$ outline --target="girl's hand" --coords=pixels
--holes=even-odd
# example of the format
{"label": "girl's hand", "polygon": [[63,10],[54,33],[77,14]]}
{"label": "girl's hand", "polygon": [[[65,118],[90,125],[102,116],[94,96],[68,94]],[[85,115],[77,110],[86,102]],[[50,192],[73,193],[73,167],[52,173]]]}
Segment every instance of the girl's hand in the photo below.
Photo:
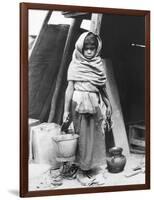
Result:
{"label": "girl's hand", "polygon": [[64,112],[63,117],[63,122],[65,122],[69,115],[69,112]]}

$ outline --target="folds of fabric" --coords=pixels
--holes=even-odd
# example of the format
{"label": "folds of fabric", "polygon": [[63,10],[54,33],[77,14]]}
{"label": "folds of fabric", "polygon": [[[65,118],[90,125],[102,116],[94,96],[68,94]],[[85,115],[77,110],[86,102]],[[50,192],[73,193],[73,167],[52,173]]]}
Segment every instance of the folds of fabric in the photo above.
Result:
{"label": "folds of fabric", "polygon": [[88,59],[83,56],[82,52],[84,41],[85,38],[88,33],[88,31],[80,36],[76,43],[74,52],[73,53],[72,60],[69,66],[68,71],[67,80],[70,81],[88,81],[97,86],[99,86],[104,85],[106,81],[106,77],[103,64],[103,61],[99,55],[101,48],[102,44],[100,39],[97,35],[98,39],[98,44],[99,44],[97,48],[96,54],[92,59]]}
{"label": "folds of fabric", "polygon": [[75,131],[80,137],[79,136],[78,146],[76,154],[76,162],[82,170],[88,170],[102,165],[105,164],[106,160],[106,154],[105,139],[105,135],[101,126],[102,121],[100,120],[99,119],[99,114],[101,113],[100,108],[97,108],[97,112],[94,114],[79,114],[79,113],[75,111],[76,106],[76,102],[72,102],[72,113]]}

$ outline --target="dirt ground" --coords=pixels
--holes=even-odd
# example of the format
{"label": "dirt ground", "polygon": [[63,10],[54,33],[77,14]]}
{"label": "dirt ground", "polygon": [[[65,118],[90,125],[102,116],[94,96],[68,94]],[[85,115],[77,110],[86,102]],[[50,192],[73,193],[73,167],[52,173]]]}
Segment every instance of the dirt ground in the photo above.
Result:
{"label": "dirt ground", "polygon": [[31,162],[29,164],[29,191],[43,190],[62,189],[79,188],[86,187],[90,187],[101,186],[99,187],[108,186],[126,185],[141,184],[145,184],[145,175],[144,171],[141,172],[133,176],[129,177],[127,177],[129,174],[133,172],[132,169],[140,165],[141,164],[145,163],[145,157],[144,155],[136,154],[131,154],[127,159],[126,165],[123,171],[119,173],[111,173],[106,169],[106,165],[101,167],[98,172],[97,177],[95,180],[100,180],[98,181],[92,181],[88,186],[84,186],[75,178],[71,180],[65,179],[60,180],[57,185],[53,184],[53,181],[51,177],[52,175],[50,174],[55,174],[59,172],[59,170],[50,170],[50,165],[46,164],[38,164]]}

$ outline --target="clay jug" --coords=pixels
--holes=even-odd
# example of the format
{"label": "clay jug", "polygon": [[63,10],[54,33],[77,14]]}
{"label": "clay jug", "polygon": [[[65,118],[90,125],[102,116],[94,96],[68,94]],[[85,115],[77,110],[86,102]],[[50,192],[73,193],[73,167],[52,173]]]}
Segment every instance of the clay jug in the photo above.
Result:
{"label": "clay jug", "polygon": [[123,155],[122,154],[123,149],[120,147],[113,147],[109,149],[109,154],[110,154],[108,158],[107,156],[107,167],[109,172],[114,173],[118,173],[124,170],[124,169],[126,162],[126,157]]}

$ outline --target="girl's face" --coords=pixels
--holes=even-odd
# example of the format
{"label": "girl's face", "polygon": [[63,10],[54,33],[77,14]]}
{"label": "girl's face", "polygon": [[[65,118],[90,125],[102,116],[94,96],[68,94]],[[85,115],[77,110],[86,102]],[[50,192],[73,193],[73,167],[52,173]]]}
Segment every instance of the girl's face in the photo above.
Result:
{"label": "girl's face", "polygon": [[96,50],[97,50],[95,45],[91,44],[85,44],[83,51],[83,53],[84,57],[88,59],[92,59],[95,55],[96,54]]}

